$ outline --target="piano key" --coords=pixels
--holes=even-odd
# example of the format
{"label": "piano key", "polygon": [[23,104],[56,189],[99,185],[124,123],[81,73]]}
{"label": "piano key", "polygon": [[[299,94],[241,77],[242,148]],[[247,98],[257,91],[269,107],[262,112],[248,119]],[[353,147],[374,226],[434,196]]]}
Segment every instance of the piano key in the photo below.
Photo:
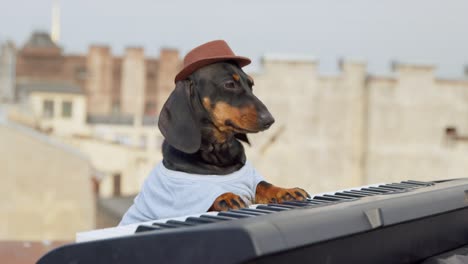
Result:
{"label": "piano key", "polygon": [[153,223],[153,227],[154,226],[162,228],[174,228],[179,227],[178,225],[174,224],[167,223],[163,223],[155,222],[157,223]]}
{"label": "piano key", "polygon": [[166,223],[179,225],[180,227],[189,226],[194,226],[195,224],[187,222],[176,220],[168,220]]}
{"label": "piano key", "polygon": [[241,218],[252,217],[252,215],[243,214],[238,212],[236,213],[228,211],[224,212],[221,212],[217,214],[220,216],[225,216],[237,218]]}
{"label": "piano key", "polygon": [[321,200],[317,200],[312,198],[308,198],[307,201],[308,203],[321,204],[327,204],[331,202],[332,201]]}
{"label": "piano key", "polygon": [[379,185],[379,187],[383,187],[390,188],[397,190],[404,190],[407,188],[400,186],[395,186],[387,184],[388,185]]}
{"label": "piano key", "polygon": [[258,209],[247,208],[243,208],[239,210],[245,211],[258,212],[264,214],[269,214],[273,212],[269,211]]}
{"label": "piano key", "polygon": [[369,187],[369,189],[383,190],[389,192],[395,192],[395,189],[388,188],[384,187]]}
{"label": "piano key", "polygon": [[427,182],[416,181],[412,180],[407,180],[409,181],[402,181],[402,183],[406,183],[411,184],[422,186],[428,186],[433,185],[433,183]]}
{"label": "piano key", "polygon": [[290,205],[286,205],[282,203],[280,204],[274,203],[270,203],[266,205],[280,207],[290,209],[294,209],[298,207],[296,206]]}
{"label": "piano key", "polygon": [[353,198],[345,196],[335,194],[331,195],[333,194],[326,194],[322,196],[327,197],[342,199],[343,201],[343,199],[346,200],[353,200]]}
{"label": "piano key", "polygon": [[387,193],[392,191],[394,190],[388,190],[384,188],[378,187],[367,187],[369,188],[364,188],[366,189],[376,191],[383,193]]}
{"label": "piano key", "polygon": [[211,219],[207,218],[195,217],[189,217],[184,221],[188,223],[199,224],[204,224],[217,222],[222,220]]}
{"label": "piano key", "polygon": [[345,193],[353,193],[362,194],[367,196],[371,196],[380,194],[381,193],[371,192],[360,190],[351,190],[349,191],[342,191]]}
{"label": "piano key", "polygon": [[282,211],[289,210],[289,209],[282,207],[272,206],[264,205],[260,205],[255,208],[266,210],[273,211],[279,212],[277,211]]}
{"label": "piano key", "polygon": [[264,215],[264,213],[257,212],[247,211],[239,209],[235,210],[230,210],[230,212],[245,214],[255,216]]}
{"label": "piano key", "polygon": [[407,190],[405,189],[412,188],[410,189],[414,188],[414,186],[410,186],[403,184],[397,183],[394,183],[390,184],[381,185],[378,187],[391,188],[403,190]]}
{"label": "piano key", "polygon": [[335,193],[340,195],[343,196],[347,196],[353,198],[360,198],[368,196],[368,195],[353,193],[348,193],[343,192],[339,193]]}
{"label": "piano key", "polygon": [[403,188],[402,192],[403,191],[409,191],[420,187],[416,185],[410,185],[398,183],[393,183],[388,186],[393,187]]}
{"label": "piano key", "polygon": [[312,203],[310,203],[306,201],[287,201],[282,203],[286,205],[291,205],[301,207],[308,206]]}
{"label": "piano key", "polygon": [[145,232],[150,231],[160,230],[161,228],[155,226],[145,225],[139,225],[135,231],[135,233]]}
{"label": "piano key", "polygon": [[331,197],[318,196],[314,196],[312,200],[321,200],[335,202],[335,201],[339,201],[343,200],[343,199]]}
{"label": "piano key", "polygon": [[382,194],[387,192],[388,191],[382,190],[378,190],[367,188],[362,188],[361,190],[375,193],[376,194]]}
{"label": "piano key", "polygon": [[176,217],[168,219],[168,218],[164,219],[145,221],[143,222],[130,224],[126,225],[95,230],[83,232],[76,233],[76,242],[82,242],[91,241],[99,239],[105,239],[118,237],[125,236],[130,234],[134,234],[137,229],[140,225],[146,225],[150,226],[154,223],[158,223],[159,222],[163,223],[169,220],[175,220],[184,221],[187,217],[192,216],[197,217],[202,215],[217,215],[219,212],[203,212],[205,213],[192,214],[192,215]]}
{"label": "piano key", "polygon": [[211,215],[205,214],[203,215],[201,215],[200,218],[206,218],[218,220],[222,220],[226,221],[227,220],[232,220],[237,218],[231,217],[215,215]]}

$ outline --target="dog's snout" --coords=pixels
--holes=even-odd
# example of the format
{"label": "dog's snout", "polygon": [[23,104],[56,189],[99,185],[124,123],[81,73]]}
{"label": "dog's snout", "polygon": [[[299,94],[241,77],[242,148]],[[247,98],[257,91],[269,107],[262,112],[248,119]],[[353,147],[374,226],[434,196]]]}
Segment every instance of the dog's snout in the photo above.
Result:
{"label": "dog's snout", "polygon": [[275,121],[275,120],[272,115],[268,112],[263,112],[265,113],[260,114],[259,119],[259,123],[260,123],[262,128],[264,129],[268,129]]}

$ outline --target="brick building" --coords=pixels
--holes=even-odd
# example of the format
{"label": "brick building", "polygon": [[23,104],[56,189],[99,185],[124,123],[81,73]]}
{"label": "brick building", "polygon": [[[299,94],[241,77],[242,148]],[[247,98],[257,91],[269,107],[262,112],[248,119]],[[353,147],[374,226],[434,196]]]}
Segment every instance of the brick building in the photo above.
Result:
{"label": "brick building", "polygon": [[87,113],[89,121],[109,116],[139,117],[156,115],[174,85],[172,77],[177,73],[181,64],[178,51],[173,49],[161,49],[158,59],[145,56],[143,47],[128,47],[122,56],[116,56],[111,53],[110,47],[95,45],[90,46],[87,54],[65,54],[60,46],[52,41],[48,33],[34,32],[24,46],[20,48],[15,52],[11,52],[14,47],[9,47],[10,53],[2,52],[6,54],[16,53],[14,63],[6,59],[2,60],[3,64],[0,68],[6,69],[14,67],[14,74],[7,75],[1,78],[6,84],[9,78],[13,78],[14,83],[13,88],[16,100],[27,97],[27,91],[23,91],[21,87],[29,87],[60,84],[77,86],[81,88],[87,98]]}

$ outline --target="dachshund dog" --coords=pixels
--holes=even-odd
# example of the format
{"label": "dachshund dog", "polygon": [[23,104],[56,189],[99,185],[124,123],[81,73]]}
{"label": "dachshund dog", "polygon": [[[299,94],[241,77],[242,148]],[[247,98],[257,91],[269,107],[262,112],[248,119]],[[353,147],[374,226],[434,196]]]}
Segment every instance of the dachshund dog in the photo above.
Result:
{"label": "dachshund dog", "polygon": [[[158,126],[165,138],[162,149],[164,166],[171,170],[196,174],[215,175],[222,176],[239,170],[247,162],[243,146],[239,141],[249,142],[246,134],[259,132],[267,129],[274,123],[274,119],[266,107],[253,93],[252,88],[255,82],[233,61],[224,61],[205,66],[195,71],[187,78],[176,83],[175,89],[164,106],[160,114]],[[256,186],[255,203],[280,203],[284,201],[303,200],[310,196],[303,189],[297,188],[286,189],[278,187],[263,181]],[[231,209],[238,209],[247,206],[240,196],[231,192],[219,195],[208,211],[225,211]]]}

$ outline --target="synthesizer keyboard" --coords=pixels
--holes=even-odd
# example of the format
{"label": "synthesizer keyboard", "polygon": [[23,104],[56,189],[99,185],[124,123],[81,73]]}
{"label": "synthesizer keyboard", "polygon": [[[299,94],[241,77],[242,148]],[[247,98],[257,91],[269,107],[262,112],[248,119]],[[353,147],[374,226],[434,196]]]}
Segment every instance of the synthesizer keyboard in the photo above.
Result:
{"label": "synthesizer keyboard", "polygon": [[232,263],[284,263],[289,262],[322,263],[417,263],[430,257],[468,244],[468,179],[433,182],[406,181],[399,183],[383,184],[319,195],[303,202],[287,202],[283,204],[256,205],[249,208],[224,212],[213,212],[197,215],[149,222],[109,229],[78,234],[77,240],[84,242],[67,245],[50,252],[40,259],[38,263]]}
{"label": "synthesizer keyboard", "polygon": [[251,205],[247,208],[228,212],[206,212],[190,215],[165,219],[155,220],[122,226],[101,229],[77,233],[76,238],[76,242],[84,242],[101,239],[111,238],[128,235],[140,232],[170,228],[192,226],[197,224],[215,222],[215,220],[232,220],[249,216],[261,215],[286,210],[300,208],[305,206],[318,205],[327,205],[332,204],[338,201],[353,201],[359,198],[380,194],[379,192],[367,190],[378,188],[382,189],[389,186],[393,186],[392,191],[407,191],[429,185],[432,183],[426,183],[410,181],[407,183],[402,183],[390,185],[375,184],[360,187],[356,189],[344,190],[328,193],[317,194],[306,202],[287,202],[283,204],[270,204],[266,205],[258,204]]}

